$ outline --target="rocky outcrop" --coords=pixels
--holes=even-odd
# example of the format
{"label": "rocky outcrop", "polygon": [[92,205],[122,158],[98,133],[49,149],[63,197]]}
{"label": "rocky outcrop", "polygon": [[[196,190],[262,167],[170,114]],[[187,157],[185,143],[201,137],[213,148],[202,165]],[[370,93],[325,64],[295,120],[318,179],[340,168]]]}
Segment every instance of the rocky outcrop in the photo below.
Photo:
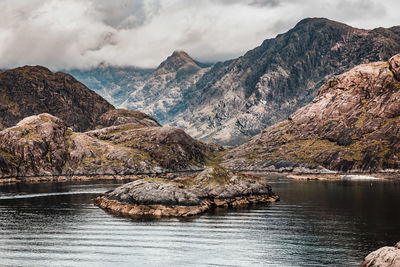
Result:
{"label": "rocky outcrop", "polygon": [[363,267],[391,267],[400,266],[400,242],[393,247],[383,247],[377,250],[372,252],[367,256],[365,258],[363,262],[360,266]]}
{"label": "rocky outcrop", "polygon": [[312,103],[300,109],[288,117],[288,119],[265,130],[250,141],[234,149],[225,156],[225,165],[237,169],[257,169],[295,171],[305,171],[304,167],[313,168],[320,172],[325,168],[345,172],[351,171],[374,172],[400,170],[400,83],[397,79],[399,73],[400,53],[386,62],[382,62],[360,65],[347,72],[332,79],[319,89],[319,94]]}
{"label": "rocky outcrop", "polygon": [[27,66],[4,71],[0,71],[0,130],[14,125],[23,118],[33,115],[37,115],[41,113],[48,113],[62,119],[68,127],[72,127],[76,131],[83,131],[93,128],[101,115],[114,107],[96,93],[89,89],[70,75],[60,72],[54,73],[44,67],[38,66]]}
{"label": "rocky outcrop", "polygon": [[96,122],[98,123],[97,128],[100,128],[120,125],[130,123],[135,124],[139,126],[152,127],[157,127],[161,126],[155,119],[148,115],[144,113],[137,111],[122,109],[114,109],[107,112],[100,116],[99,120]]}
{"label": "rocky outcrop", "polygon": [[104,209],[113,213],[121,215],[134,217],[139,216],[191,216],[201,214],[214,207],[233,207],[249,205],[259,203],[269,203],[277,201],[278,197],[273,193],[271,188],[264,179],[257,177],[240,173],[235,173],[218,166],[208,168],[194,177],[179,177],[171,180],[158,178],[142,179],[126,184],[103,196],[100,196],[95,199],[95,204]]}
{"label": "rocky outcrop", "polygon": [[26,118],[13,127],[0,131],[0,178],[10,177],[62,175],[120,175],[144,173],[155,173],[185,170],[193,170],[202,169],[206,163],[213,157],[214,153],[223,148],[218,146],[205,144],[194,139],[179,129],[168,127],[162,127],[151,117],[142,113],[120,110],[114,110],[102,116],[102,125],[115,125],[83,133],[74,132],[61,120],[49,114],[41,114]]}

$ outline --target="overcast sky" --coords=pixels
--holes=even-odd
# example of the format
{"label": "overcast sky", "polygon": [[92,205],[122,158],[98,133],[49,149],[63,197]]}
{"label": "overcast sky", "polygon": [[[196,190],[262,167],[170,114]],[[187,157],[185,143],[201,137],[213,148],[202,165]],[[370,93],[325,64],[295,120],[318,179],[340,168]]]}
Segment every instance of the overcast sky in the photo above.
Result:
{"label": "overcast sky", "polygon": [[236,57],[257,46],[265,39],[273,37],[292,28],[300,19],[307,17],[324,17],[346,23],[352,26],[363,28],[388,27],[400,24],[400,0],[232,0],[75,0],[0,0],[0,68],[7,68],[24,65],[43,65],[53,69],[68,68],[88,68],[104,62],[114,65],[126,65],[144,67],[155,67],[175,50],[184,50],[196,59],[205,62],[212,62]]}

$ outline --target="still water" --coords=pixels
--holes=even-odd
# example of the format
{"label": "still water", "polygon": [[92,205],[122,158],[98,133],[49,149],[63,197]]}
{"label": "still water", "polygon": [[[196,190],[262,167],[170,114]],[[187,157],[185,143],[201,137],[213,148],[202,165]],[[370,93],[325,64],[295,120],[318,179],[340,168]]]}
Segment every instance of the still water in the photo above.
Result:
{"label": "still water", "polygon": [[92,198],[98,194],[116,187],[118,183],[66,183],[20,184],[0,187],[0,266],[192,266],[355,266],[359,265],[364,257],[371,251],[385,245],[392,245],[400,240],[400,181],[294,181],[275,175],[265,175],[276,193],[280,195],[281,201],[273,205],[214,212],[188,220],[169,219],[153,220],[136,220],[109,215],[92,204]]}

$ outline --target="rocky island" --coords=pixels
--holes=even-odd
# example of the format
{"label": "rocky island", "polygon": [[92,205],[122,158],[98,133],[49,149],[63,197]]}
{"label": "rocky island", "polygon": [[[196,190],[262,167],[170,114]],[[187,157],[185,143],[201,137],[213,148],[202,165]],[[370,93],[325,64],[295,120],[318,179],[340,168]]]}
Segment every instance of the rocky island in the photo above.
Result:
{"label": "rocky island", "polygon": [[153,216],[157,217],[166,216],[173,216],[182,217],[198,215],[217,207],[231,207],[246,206],[259,203],[272,203],[280,199],[273,193],[271,187],[267,184],[266,180],[252,175],[234,172],[219,166],[213,166],[192,177],[182,176],[171,179],[153,178],[146,178],[137,180],[123,185],[110,192],[96,198],[94,203],[109,212],[119,215],[132,217],[145,216]]}

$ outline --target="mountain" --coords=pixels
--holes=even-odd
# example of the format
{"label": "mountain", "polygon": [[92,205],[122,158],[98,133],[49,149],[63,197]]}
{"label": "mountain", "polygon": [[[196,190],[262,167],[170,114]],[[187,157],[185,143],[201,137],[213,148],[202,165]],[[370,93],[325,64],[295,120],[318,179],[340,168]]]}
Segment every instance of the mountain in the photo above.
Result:
{"label": "mountain", "polygon": [[162,62],[154,72],[146,78],[145,82],[137,86],[122,105],[122,107],[130,109],[136,109],[152,115],[163,124],[167,124],[173,120],[177,114],[186,110],[186,104],[187,102],[185,97],[190,89],[209,68],[205,68],[202,64],[195,61],[186,53],[182,51],[176,51],[163,62]]}
{"label": "mountain", "polygon": [[321,166],[328,169],[344,172],[374,172],[400,170],[400,54],[397,54],[387,62],[379,62],[360,65],[345,73],[331,79],[320,88],[317,97],[309,104],[292,114],[285,120],[268,128],[248,142],[232,150],[224,157],[225,165],[234,169],[242,169],[302,171],[306,168],[317,169]]}
{"label": "mountain", "polygon": [[207,145],[192,138],[180,129],[169,127],[161,127],[154,119],[143,113],[118,109],[109,111],[101,116],[100,122],[107,127],[85,132],[74,132],[60,119],[47,113],[31,116],[22,120],[15,126],[0,131],[0,178],[32,176],[73,175],[107,175],[149,173],[156,173],[170,171],[201,169],[214,154],[223,148],[216,145]]}
{"label": "mountain", "polygon": [[162,124],[167,124],[172,121],[177,114],[186,108],[184,98],[187,90],[209,69],[207,64],[200,63],[192,59],[188,54],[183,51],[176,51],[155,69],[141,69],[130,67],[116,67],[104,65],[88,70],[68,70],[72,75],[100,94],[106,99],[115,105],[119,107],[142,111],[153,116]]}
{"label": "mountain", "polygon": [[299,22],[293,29],[272,39],[265,40],[262,45],[248,52],[243,56],[234,60],[215,64],[196,84],[194,89],[187,98],[189,102],[187,110],[176,117],[172,125],[186,129],[188,133],[197,138],[217,141],[226,144],[236,144],[258,133],[266,127],[286,118],[290,114],[311,101],[315,96],[316,91],[326,80],[334,75],[342,73],[359,64],[388,59],[392,55],[400,52],[400,27],[394,27],[389,29],[361,30],[336,22],[325,19],[306,19]]}
{"label": "mountain", "polygon": [[12,126],[25,117],[42,113],[49,113],[64,120],[67,125],[77,131],[83,131],[94,127],[101,115],[114,107],[96,93],[85,86],[70,75],[60,72],[54,73],[45,67],[37,66],[26,66],[10,70],[0,71],[0,129]]}
{"label": "mountain", "polygon": [[[359,64],[389,59],[393,55],[400,52],[400,27],[380,28],[369,30],[357,29],[341,23],[321,18],[309,18],[301,21],[291,30],[274,38],[265,40],[260,46],[235,59],[217,63],[210,67],[195,61],[183,52],[176,52],[154,70],[144,70],[108,67],[103,71],[101,67],[84,72],[77,78],[87,85],[103,83],[90,88],[95,90],[118,106],[143,111],[153,116],[163,124],[167,124],[184,129],[191,135],[202,140],[208,140],[228,145],[240,144],[257,134],[263,129],[285,118],[290,114],[311,101],[316,95],[317,89],[330,78],[346,71]],[[107,82],[102,82],[101,76],[104,71]],[[119,75],[109,75],[110,71]]]}

